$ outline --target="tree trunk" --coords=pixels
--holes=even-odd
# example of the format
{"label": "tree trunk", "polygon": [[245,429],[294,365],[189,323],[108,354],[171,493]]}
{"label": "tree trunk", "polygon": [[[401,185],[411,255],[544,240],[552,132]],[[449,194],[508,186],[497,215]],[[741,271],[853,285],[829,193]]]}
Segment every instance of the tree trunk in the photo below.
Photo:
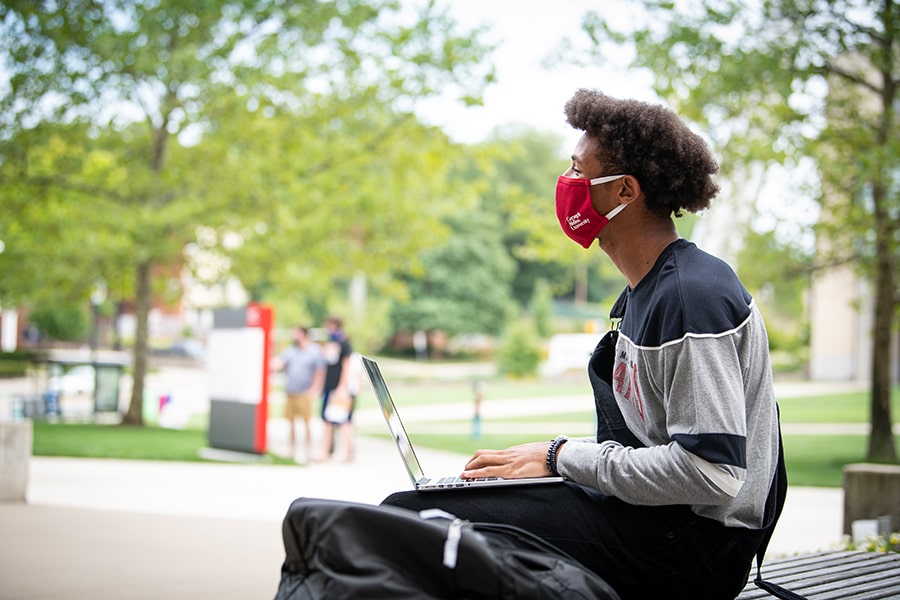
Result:
{"label": "tree trunk", "polygon": [[[152,302],[152,259],[145,259],[138,263],[136,274],[135,299],[136,305],[136,332],[133,353],[133,382],[132,395],[128,411],[123,419],[123,424],[144,426],[143,417],[144,385],[147,369],[149,329],[149,314]],[[163,111],[163,123],[153,131],[153,154],[151,160],[151,169],[158,177],[162,171],[168,137],[167,126],[171,112],[170,105],[175,96],[174,91],[170,88],[166,95],[167,110]]]}
{"label": "tree trunk", "polygon": [[881,188],[874,189],[876,261],[875,286],[874,330],[872,337],[873,351],[871,396],[870,400],[871,420],[871,430],[867,455],[867,461],[884,462],[896,462],[897,456],[892,429],[891,407],[890,403],[891,391],[891,338],[894,327],[895,303],[895,257],[891,238],[895,233],[896,227],[884,208],[884,199]]}
{"label": "tree trunk", "polygon": [[149,315],[152,297],[151,263],[148,259],[138,264],[136,275],[136,314],[137,320],[134,346],[133,383],[132,394],[129,408],[123,419],[123,424],[143,426],[143,410],[144,382],[147,371],[147,358]]}
{"label": "tree trunk", "polygon": [[574,304],[577,306],[581,306],[586,304],[588,300],[588,268],[584,263],[578,262],[575,267],[575,277]]}

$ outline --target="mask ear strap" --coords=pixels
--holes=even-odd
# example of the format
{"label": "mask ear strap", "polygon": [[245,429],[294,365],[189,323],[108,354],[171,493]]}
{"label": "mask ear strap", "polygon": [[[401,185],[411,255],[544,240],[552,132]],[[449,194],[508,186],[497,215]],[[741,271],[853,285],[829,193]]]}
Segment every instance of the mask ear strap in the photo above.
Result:
{"label": "mask ear strap", "polygon": [[617,180],[626,176],[625,174],[619,174],[617,175],[613,175],[596,178],[590,180],[590,185],[597,185]]}
{"label": "mask ear strap", "polygon": [[623,209],[629,205],[625,203],[620,204],[605,215],[606,220],[611,220],[615,216],[621,212]]}

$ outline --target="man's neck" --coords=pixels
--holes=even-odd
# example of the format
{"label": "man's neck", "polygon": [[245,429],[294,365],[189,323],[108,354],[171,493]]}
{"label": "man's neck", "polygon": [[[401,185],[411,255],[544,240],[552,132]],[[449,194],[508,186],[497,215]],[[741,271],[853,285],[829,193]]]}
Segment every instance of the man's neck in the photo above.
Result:
{"label": "man's neck", "polygon": [[668,246],[679,238],[678,234],[671,219],[657,222],[644,222],[643,227],[626,228],[607,238],[601,235],[601,248],[605,251],[617,268],[624,276],[630,288],[634,288],[651,270],[659,257]]}

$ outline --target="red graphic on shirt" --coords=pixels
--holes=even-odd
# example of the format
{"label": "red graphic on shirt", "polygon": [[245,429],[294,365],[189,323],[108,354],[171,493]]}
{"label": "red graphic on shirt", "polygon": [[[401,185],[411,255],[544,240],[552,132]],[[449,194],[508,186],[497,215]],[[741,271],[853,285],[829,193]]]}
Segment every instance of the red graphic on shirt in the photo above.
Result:
{"label": "red graphic on shirt", "polygon": [[629,402],[637,411],[642,421],[646,422],[644,412],[644,408],[639,386],[637,385],[638,377],[636,364],[632,366],[630,375],[628,366],[625,362],[619,361],[616,365],[613,375],[616,393]]}

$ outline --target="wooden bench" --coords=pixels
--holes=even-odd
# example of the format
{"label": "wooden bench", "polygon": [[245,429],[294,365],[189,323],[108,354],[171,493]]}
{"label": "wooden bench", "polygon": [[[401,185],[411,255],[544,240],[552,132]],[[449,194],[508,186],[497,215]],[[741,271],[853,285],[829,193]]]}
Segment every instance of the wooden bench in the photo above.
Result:
{"label": "wooden bench", "polygon": [[[838,599],[877,599],[900,598],[900,553],[879,553],[855,551],[831,551],[776,559],[762,565],[762,578],[811,600]],[[765,599],[774,597],[752,584],[757,574],[755,562],[748,584],[739,596],[738,600]]]}

